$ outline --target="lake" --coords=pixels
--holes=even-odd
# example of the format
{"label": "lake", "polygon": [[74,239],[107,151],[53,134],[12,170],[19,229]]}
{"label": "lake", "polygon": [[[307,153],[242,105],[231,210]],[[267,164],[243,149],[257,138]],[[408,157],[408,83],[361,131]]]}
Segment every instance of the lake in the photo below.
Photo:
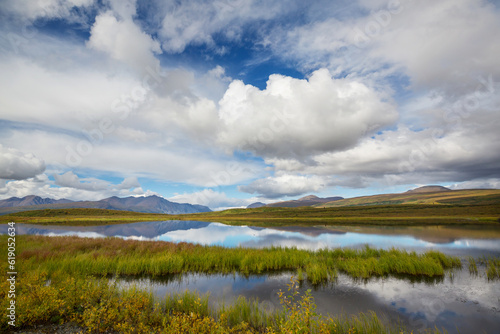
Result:
{"label": "lake", "polygon": [[[242,247],[259,248],[275,246],[288,247],[295,247],[302,249],[317,250],[323,248],[335,248],[342,247],[357,248],[367,244],[373,247],[387,249],[392,247],[420,251],[435,249],[447,254],[462,256],[500,255],[500,226],[475,227],[471,226],[387,227],[305,226],[278,227],[268,228],[245,226],[232,226],[219,223],[214,223],[195,221],[158,221],[126,224],[116,224],[101,226],[60,226],[16,224],[17,234],[29,234],[55,236],[60,235],[73,235],[83,237],[118,237],[126,239],[149,240],[176,242],[188,242],[206,245],[218,245],[226,247]],[[4,233],[8,230],[6,224],[0,229],[0,233]]]}
{"label": "lake", "polygon": [[[465,267],[439,279],[420,281],[392,277],[355,280],[341,273],[335,282],[315,288],[305,281],[300,291],[311,288],[320,313],[335,315],[374,311],[389,323],[400,322],[416,332],[436,327],[444,328],[450,333],[472,333],[497,333],[500,326],[500,281],[489,281],[484,274],[484,265],[479,268],[480,274],[476,276],[469,274],[466,260],[467,256],[500,255],[500,226],[481,227],[463,226],[393,227],[300,226],[290,227],[266,228],[247,226],[231,226],[218,223],[191,221],[162,221],[100,226],[49,226],[16,224],[17,234],[33,234],[53,236],[64,235],[74,235],[84,237],[118,237],[126,239],[167,241],[172,242],[190,242],[207,245],[218,245],[226,247],[249,247],[258,248],[274,246],[293,247],[311,250],[342,247],[358,248],[367,244],[373,247],[387,249],[393,247],[421,252],[431,249],[462,257]],[[162,280],[116,278],[121,286],[135,285],[152,292],[161,299],[168,293],[195,290],[203,294],[209,292],[213,303],[230,303],[240,295],[259,298],[263,307],[272,310],[280,307],[277,293],[279,289],[285,290],[292,272],[248,277],[240,275],[210,275],[190,274],[168,277]],[[7,228],[4,224],[0,229],[4,234]]]}

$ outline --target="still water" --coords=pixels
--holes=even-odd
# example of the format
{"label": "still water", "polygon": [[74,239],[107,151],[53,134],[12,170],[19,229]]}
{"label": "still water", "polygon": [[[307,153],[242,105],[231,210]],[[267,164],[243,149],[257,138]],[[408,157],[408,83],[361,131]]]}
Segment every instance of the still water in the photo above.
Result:
{"label": "still water", "polygon": [[[387,278],[378,278],[360,281],[341,274],[336,282],[314,288],[305,281],[300,288],[301,292],[311,289],[319,314],[348,315],[364,312],[375,311],[380,319],[388,325],[400,324],[416,333],[435,328],[445,329],[450,333],[497,333],[500,328],[500,284],[496,282],[488,282],[484,276],[471,276],[467,270],[453,272],[452,279],[448,276],[437,282],[411,282],[405,279]],[[210,301],[214,304],[231,303],[240,295],[250,298],[258,298],[262,308],[271,311],[281,308],[277,294],[280,289],[286,291],[292,273],[282,273],[278,275],[267,275],[246,277],[238,275],[212,275],[188,274],[168,280],[137,279],[133,280],[119,279],[118,283],[123,286],[133,285],[154,293],[158,298],[162,298],[167,294],[182,292],[186,290],[197,291],[201,294],[210,293]]]}
{"label": "still water", "polygon": [[[47,226],[23,224],[16,224],[17,234],[31,234],[55,236],[60,235],[72,235],[84,237],[120,237],[126,239],[149,240],[157,240],[175,242],[188,242],[206,245],[218,245],[226,247],[243,247],[258,248],[276,246],[315,250],[323,248],[332,248],[345,247],[356,248],[367,244],[373,247],[387,249],[392,247],[420,251],[431,249],[436,249],[448,254],[463,256],[500,255],[500,226],[484,227],[477,228],[471,227],[438,226],[424,227],[350,227],[330,226],[266,228],[247,226],[231,226],[218,223],[213,223],[194,221],[159,221],[99,226]],[[8,230],[6,225],[0,228],[0,233],[4,233]]]}
{"label": "still water", "polygon": [[[229,226],[224,224],[193,221],[160,221],[104,226],[48,226],[21,224],[16,225],[17,234],[32,234],[54,236],[73,235],[83,237],[115,237],[140,240],[158,240],[174,242],[191,242],[206,245],[218,245],[228,247],[252,247],[257,248],[273,246],[292,247],[314,250],[327,247],[331,248],[344,247],[357,248],[367,244],[373,247],[387,249],[392,247],[420,252],[433,249],[463,258],[464,268],[432,282],[413,282],[407,279],[389,277],[357,281],[341,274],[335,282],[319,287],[310,287],[306,281],[301,291],[311,288],[320,313],[335,315],[374,311],[388,323],[401,323],[416,332],[436,327],[445,329],[450,333],[500,333],[500,281],[488,281],[484,274],[484,266],[480,270],[480,275],[473,277],[465,266],[467,256],[500,255],[500,227],[461,227],[443,226],[421,227],[352,227],[330,226],[266,228],[247,226]],[[195,290],[203,294],[209,292],[211,303],[230,303],[240,295],[259,298],[264,308],[272,310],[280,307],[277,293],[279,289],[285,290],[292,273],[281,273],[276,275],[266,275],[245,277],[238,275],[209,275],[189,274],[169,278],[165,280],[138,279],[128,280],[119,277],[118,283],[125,286],[133,284],[148,290],[161,298],[167,293]],[[7,226],[0,227],[0,233],[7,232]]]}

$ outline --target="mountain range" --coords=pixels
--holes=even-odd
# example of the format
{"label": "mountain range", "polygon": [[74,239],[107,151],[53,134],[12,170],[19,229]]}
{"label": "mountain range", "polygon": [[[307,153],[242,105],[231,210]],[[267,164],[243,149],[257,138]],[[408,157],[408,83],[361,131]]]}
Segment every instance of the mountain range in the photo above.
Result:
{"label": "mountain range", "polygon": [[0,200],[0,208],[13,207],[20,207],[38,205],[43,205],[61,203],[65,204],[66,203],[70,203],[74,201],[63,199],[57,200],[49,198],[43,198],[34,195],[30,195],[22,198],[14,197],[4,200]]}
{"label": "mountain range", "polygon": [[172,202],[160,197],[154,195],[146,197],[132,197],[120,198],[115,196],[97,201],[73,201],[65,199],[58,200],[31,195],[21,198],[13,197],[4,200],[0,200],[0,214],[4,214],[30,210],[51,209],[78,208],[91,208],[117,210],[131,211],[149,213],[178,214],[206,212],[210,212],[212,210],[206,206]]}

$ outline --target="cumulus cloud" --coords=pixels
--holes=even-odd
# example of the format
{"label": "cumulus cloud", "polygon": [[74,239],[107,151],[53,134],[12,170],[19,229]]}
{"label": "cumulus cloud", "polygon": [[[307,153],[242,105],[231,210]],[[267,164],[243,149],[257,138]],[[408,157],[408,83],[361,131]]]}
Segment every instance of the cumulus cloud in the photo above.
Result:
{"label": "cumulus cloud", "polygon": [[33,177],[44,172],[45,168],[45,162],[30,153],[24,153],[16,149],[5,147],[0,144],[0,179],[8,179],[21,180]]}
{"label": "cumulus cloud", "polygon": [[[131,18],[117,19],[111,10],[97,16],[94,24],[91,30],[91,35],[87,43],[88,47],[104,52],[114,59],[124,62],[140,73],[147,73],[145,69],[157,69],[159,66],[159,61],[155,56],[155,54],[161,53],[160,43],[144,32],[135,24]],[[120,8],[122,15],[131,14],[126,10]]]}
{"label": "cumulus cloud", "polygon": [[329,182],[327,178],[316,176],[285,174],[277,176],[264,178],[265,179],[259,179],[247,185],[237,187],[240,191],[253,194],[256,193],[263,197],[272,199],[273,198],[277,198],[285,196],[295,196],[313,192],[318,192],[325,189],[328,185]]}
{"label": "cumulus cloud", "polygon": [[280,75],[271,75],[264,91],[240,81],[233,81],[220,102],[219,116],[224,127],[219,136],[219,142],[233,149],[253,152],[264,157],[295,157],[304,158],[316,153],[343,150],[353,146],[362,138],[370,135],[396,121],[398,116],[393,105],[382,101],[375,91],[357,81],[346,79],[334,79],[326,68],[314,72],[307,81]]}

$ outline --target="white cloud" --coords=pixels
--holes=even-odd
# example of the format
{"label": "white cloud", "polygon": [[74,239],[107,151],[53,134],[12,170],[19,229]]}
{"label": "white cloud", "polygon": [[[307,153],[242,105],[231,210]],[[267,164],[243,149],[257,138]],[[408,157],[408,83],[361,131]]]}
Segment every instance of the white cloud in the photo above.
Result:
{"label": "white cloud", "polygon": [[121,184],[114,184],[108,181],[95,178],[79,178],[75,173],[69,172],[62,175],[54,175],[55,181],[51,181],[46,174],[42,174],[35,177],[17,181],[9,181],[4,183],[0,183],[0,192],[1,198],[20,197],[31,195],[36,195],[41,197],[59,199],[64,198],[74,200],[99,200],[113,196],[125,197],[128,196],[148,196],[157,194],[148,190],[144,191],[140,185],[136,178],[125,178]]}
{"label": "white cloud", "polygon": [[120,189],[129,189],[141,187],[141,186],[137,178],[138,177],[126,177],[117,187]]}
{"label": "white cloud", "polygon": [[99,191],[107,189],[109,186],[109,182],[108,182],[94,178],[87,178],[82,180],[81,181],[77,175],[70,171],[61,175],[55,174],[53,176],[55,180],[55,184],[61,187],[66,187],[85,190],[92,191]]}
{"label": "white cloud", "polygon": [[0,59],[0,70],[2,74],[0,78],[0,86],[2,101],[2,118],[11,121],[40,124],[79,132],[92,129],[105,117],[118,118],[121,114],[113,111],[114,101],[124,94],[128,94],[140,83],[132,78],[124,75],[112,77],[105,73],[84,66],[78,67],[72,67],[68,70],[57,70],[25,58],[15,59]]}
{"label": "white cloud", "polygon": [[8,179],[21,180],[33,177],[44,172],[45,168],[45,162],[30,153],[26,154],[16,149],[5,147],[0,144],[0,179]]}
{"label": "white cloud", "polygon": [[[473,179],[472,184],[487,184],[498,176],[500,165],[498,128],[500,124],[497,116],[500,104],[497,92],[500,88],[497,78],[500,74],[496,59],[500,53],[500,36],[491,32],[500,30],[499,11],[488,1],[468,0],[438,2],[426,1],[403,1],[394,3],[366,1],[361,3],[367,11],[354,11],[354,15],[338,16],[312,21],[289,30],[277,29],[267,36],[270,48],[284,59],[293,60],[305,71],[325,66],[335,75],[364,83],[383,96],[390,94],[399,100],[408,98],[408,102],[397,107],[401,116],[397,129],[384,130],[372,136],[364,136],[351,147],[321,152],[309,150],[308,158],[270,154],[264,160],[278,172],[332,177],[337,185],[360,186],[365,187],[381,181],[387,185],[420,182],[450,182]],[[397,86],[400,92],[393,91]]]}
{"label": "white cloud", "polygon": [[[164,3],[162,25],[159,34],[162,41],[162,47],[166,52],[181,53],[189,44],[205,44],[212,47],[217,48],[213,35],[218,34],[231,41],[240,40],[244,25],[252,22],[261,21],[274,18],[288,9],[287,4],[279,2],[235,0],[207,1],[202,0],[194,0],[177,3]],[[218,48],[218,52],[224,52],[223,48]]]}
{"label": "white cloud", "polygon": [[241,199],[239,198],[231,198],[226,195],[226,193],[222,192],[215,191],[211,189],[205,189],[197,192],[178,194],[167,199],[179,203],[187,203],[203,205],[207,206],[216,211],[223,210],[228,208],[241,207],[245,207],[253,203],[262,200],[254,197],[252,198]]}
{"label": "white cloud", "polygon": [[270,198],[277,198],[285,196],[295,196],[310,193],[318,192],[324,189],[328,186],[329,182],[328,178],[317,176],[296,175],[290,174],[285,174],[277,176],[259,179],[247,185],[237,187],[241,191],[253,194],[256,193],[263,197]]}
{"label": "white cloud", "polygon": [[118,143],[111,140],[107,140],[93,144],[85,139],[48,131],[26,129],[28,130],[11,130],[8,137],[2,139],[5,144],[14,145],[21,150],[29,149],[38,156],[42,156],[53,165],[66,170],[71,166],[87,170],[115,173],[121,175],[147,177],[168,181],[179,182],[206,187],[212,187],[237,184],[261,174],[260,163],[241,161],[235,158],[213,153],[203,148],[170,144],[164,141],[153,144],[135,144],[126,142]]}
{"label": "white cloud", "polygon": [[270,46],[276,53],[286,59],[292,59],[306,70],[327,66],[336,76],[347,73],[351,77],[355,77],[366,82],[378,82],[378,85],[388,85],[392,75],[408,76],[414,89],[429,89],[443,91],[448,95],[463,94],[476,88],[477,75],[500,74],[496,59],[500,51],[500,35],[492,33],[500,29],[499,12],[491,2],[477,0],[452,0],[438,1],[427,0],[418,2],[412,1],[380,2],[365,1],[361,3],[357,16],[333,17],[313,21],[289,30],[275,29],[267,38],[271,41]]}
{"label": "white cloud", "polygon": [[353,146],[362,138],[370,135],[396,121],[397,113],[393,105],[381,101],[376,92],[359,82],[347,79],[333,79],[326,68],[313,73],[307,81],[279,75],[272,75],[269,79],[266,89],[262,91],[252,85],[245,85],[240,81],[233,81],[221,101],[219,115],[224,127],[219,136],[220,143],[234,149],[253,152],[260,156],[285,158],[292,157],[305,158],[316,153],[343,150]]}
{"label": "white cloud", "polygon": [[227,75],[225,68],[217,64],[217,66],[209,70],[200,77],[194,81],[193,89],[196,93],[196,95],[204,97],[209,99],[213,101],[219,101],[223,96],[227,89],[229,84],[233,79]]}
{"label": "white cloud", "polygon": [[497,65],[497,57],[500,52],[500,36],[491,32],[500,30],[500,24],[498,12],[492,3],[478,0],[450,0],[437,2],[428,0],[416,3],[411,1],[404,2],[400,9],[400,13],[391,16],[390,21],[380,34],[374,38],[373,52],[370,57],[381,57],[391,62],[398,63],[406,68],[414,84],[423,87],[443,90],[452,95],[460,94],[475,89],[477,84],[475,79],[478,75],[491,74],[498,75],[500,71]]}
{"label": "white cloud", "polygon": [[[55,18],[64,19],[71,22],[83,23],[84,21],[80,15],[88,9],[94,4],[95,0],[42,0],[38,1],[24,0],[19,0],[17,1],[6,1],[2,3],[2,9],[7,11],[19,17],[23,21],[29,22],[40,18],[45,19],[51,19]],[[71,10],[78,7],[79,11],[73,11]]]}
{"label": "white cloud", "polygon": [[500,168],[500,157],[497,149],[500,145],[500,140],[492,129],[499,126],[495,121],[488,126],[483,127],[483,131],[466,130],[462,129],[450,132],[443,136],[443,131],[438,128],[414,131],[402,126],[396,130],[386,131],[371,138],[366,138],[355,147],[341,152],[330,152],[313,156],[307,163],[291,160],[270,159],[267,163],[272,163],[276,169],[285,173],[299,173],[322,176],[338,176],[330,183],[341,186],[346,185],[353,187],[367,186],[378,180],[390,185],[395,184],[450,182],[457,180],[486,179],[496,177]]}
{"label": "white cloud", "polygon": [[161,53],[160,44],[149,35],[144,32],[135,24],[131,18],[117,19],[113,13],[109,11],[98,15],[93,26],[92,25],[91,34],[87,46],[93,49],[105,52],[114,59],[125,63],[140,73],[147,73],[147,68],[156,70],[159,66],[159,61],[154,54]]}
{"label": "white cloud", "polygon": [[500,178],[492,178],[488,179],[480,180],[467,181],[454,184],[447,186],[449,188],[454,190],[459,189],[500,189]]}
{"label": "white cloud", "polygon": [[113,11],[119,15],[121,19],[125,19],[132,18],[136,13],[136,4],[137,0],[109,0],[109,2],[113,10]]}

